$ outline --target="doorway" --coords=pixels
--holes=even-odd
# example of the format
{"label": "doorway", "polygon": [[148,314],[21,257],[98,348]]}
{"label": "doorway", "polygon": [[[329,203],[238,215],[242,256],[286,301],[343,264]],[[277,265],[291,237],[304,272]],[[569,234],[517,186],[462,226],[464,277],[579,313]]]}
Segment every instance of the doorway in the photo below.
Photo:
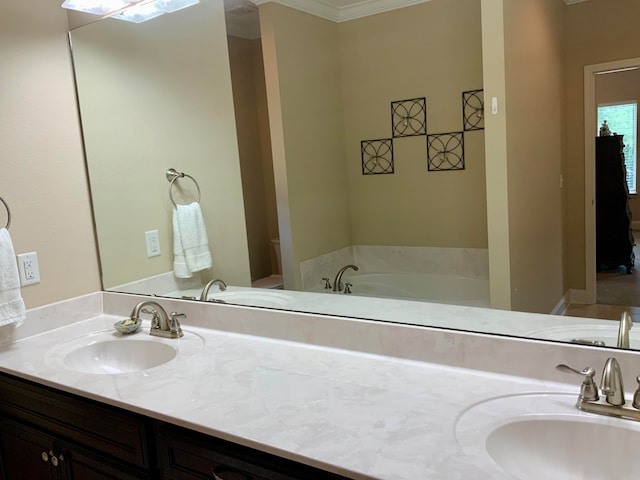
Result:
{"label": "doorway", "polygon": [[[585,66],[584,73],[584,98],[585,120],[584,130],[585,148],[585,291],[584,305],[591,307],[589,314],[581,315],[603,318],[619,319],[621,311],[631,310],[640,315],[640,307],[634,307],[633,297],[635,291],[640,301],[640,283],[637,279],[640,272],[630,275],[623,273],[617,276],[614,271],[609,275],[598,275],[596,263],[595,179],[595,149],[594,138],[598,133],[597,126],[596,85],[598,76],[606,74],[615,74],[640,68],[640,57],[625,60]],[[634,233],[636,240],[640,240],[640,230]],[[636,246],[636,259],[639,253]],[[599,296],[598,287],[599,283],[601,292]],[[616,296],[617,292],[626,294]]]}

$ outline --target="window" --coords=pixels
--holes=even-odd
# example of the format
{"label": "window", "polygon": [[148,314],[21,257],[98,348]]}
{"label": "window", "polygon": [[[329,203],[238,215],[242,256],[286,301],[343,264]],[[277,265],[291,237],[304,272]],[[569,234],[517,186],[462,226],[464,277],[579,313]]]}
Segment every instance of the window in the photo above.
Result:
{"label": "window", "polygon": [[624,151],[628,190],[630,194],[636,194],[636,157],[637,123],[637,101],[621,103],[598,105],[597,112],[598,130],[602,123],[606,120],[612,133],[616,133],[620,135],[624,135]]}

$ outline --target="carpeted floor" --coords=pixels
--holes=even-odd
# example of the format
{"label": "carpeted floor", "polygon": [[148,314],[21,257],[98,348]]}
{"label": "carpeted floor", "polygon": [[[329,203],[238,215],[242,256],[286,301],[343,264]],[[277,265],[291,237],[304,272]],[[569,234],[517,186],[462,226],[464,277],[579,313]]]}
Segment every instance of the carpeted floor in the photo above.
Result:
{"label": "carpeted floor", "polygon": [[[626,267],[620,267],[616,269],[598,272],[596,289],[597,293],[597,303],[607,305],[640,306],[640,250],[637,244],[634,248],[635,258],[635,266],[634,271],[630,274],[626,274]],[[640,231],[634,231],[634,237],[640,242]]]}
{"label": "carpeted floor", "polygon": [[[631,274],[627,274],[624,267],[613,270],[598,272],[596,289],[597,295],[597,304],[590,305],[570,304],[564,315],[579,317],[619,320],[621,313],[626,310],[630,312],[633,318],[640,318],[640,248],[637,244],[634,248],[635,258],[635,269]],[[633,231],[636,242],[640,243],[640,231]]]}

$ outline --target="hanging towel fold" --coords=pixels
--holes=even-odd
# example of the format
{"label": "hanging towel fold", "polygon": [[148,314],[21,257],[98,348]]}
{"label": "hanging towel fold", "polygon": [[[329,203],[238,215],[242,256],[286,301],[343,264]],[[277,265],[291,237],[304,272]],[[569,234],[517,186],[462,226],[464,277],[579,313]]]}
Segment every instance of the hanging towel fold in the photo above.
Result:
{"label": "hanging towel fold", "polygon": [[211,268],[212,262],[204,220],[199,203],[195,202],[188,205],[177,205],[174,211],[173,223],[174,233],[174,275],[179,278],[190,278],[196,272]]}
{"label": "hanging towel fold", "polygon": [[26,311],[24,302],[21,296],[20,287],[20,283],[15,253],[9,233],[6,228],[0,228],[0,326],[11,324],[15,324],[19,325],[26,319]]}

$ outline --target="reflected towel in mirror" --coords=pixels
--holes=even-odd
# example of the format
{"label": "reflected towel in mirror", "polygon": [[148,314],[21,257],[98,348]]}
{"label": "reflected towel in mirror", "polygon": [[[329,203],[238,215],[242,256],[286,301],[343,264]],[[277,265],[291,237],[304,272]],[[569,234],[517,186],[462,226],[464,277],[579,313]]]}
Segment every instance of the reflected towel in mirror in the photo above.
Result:
{"label": "reflected towel in mirror", "polygon": [[20,285],[17,263],[15,254],[10,235],[6,228],[0,228],[0,326],[11,324],[21,324],[26,317],[26,310],[24,302],[21,296]]}
{"label": "reflected towel in mirror", "polygon": [[174,275],[179,278],[190,278],[196,272],[211,268],[212,262],[204,220],[199,203],[194,202],[187,205],[177,205],[174,211],[173,221],[174,239]]}

